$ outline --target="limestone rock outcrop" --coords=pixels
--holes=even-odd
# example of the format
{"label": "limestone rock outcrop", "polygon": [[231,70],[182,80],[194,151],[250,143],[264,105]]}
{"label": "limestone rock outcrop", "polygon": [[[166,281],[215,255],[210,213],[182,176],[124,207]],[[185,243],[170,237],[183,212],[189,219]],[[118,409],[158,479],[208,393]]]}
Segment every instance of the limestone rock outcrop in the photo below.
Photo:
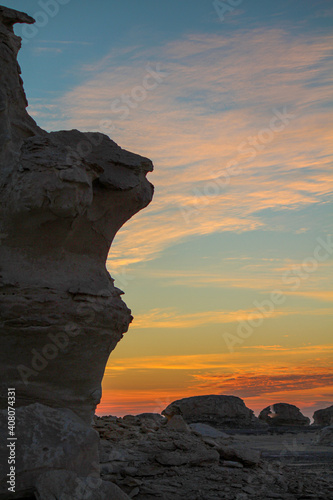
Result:
{"label": "limestone rock outcrop", "polygon": [[321,446],[333,446],[333,424],[329,426],[325,427],[319,431],[317,439],[317,444]]}
{"label": "limestone rock outcrop", "polygon": [[[13,32],[14,23],[34,23],[33,19],[26,14],[0,6],[0,264],[1,388],[0,409],[7,408],[7,387],[16,388],[15,406],[17,410],[39,402],[43,407],[69,411],[81,418],[83,423],[90,428],[96,406],[101,399],[101,383],[106,363],[111,352],[127,330],[132,317],[105,265],[111,243],[120,227],[136,213],[148,205],[152,198],[153,187],[145,176],[154,169],[150,160],[122,149],[106,135],[99,133],[82,133],[76,130],[47,133],[39,127],[26,111],[27,102],[17,61],[21,40]],[[45,432],[40,424],[40,433]]]}
{"label": "limestone rock outcrop", "polygon": [[197,423],[202,423],[210,425],[219,429],[228,428],[238,428],[261,427],[266,427],[255,416],[252,410],[247,408],[243,400],[236,396],[214,395],[204,395],[185,398],[173,402],[165,408],[161,413],[170,419],[174,415],[181,415],[187,424]]}
{"label": "limestone rock outcrop", "polygon": [[[28,494],[33,494],[35,484],[40,475],[55,470],[74,472],[80,471],[80,476],[99,478],[99,438],[97,432],[90,426],[84,423],[75,413],[68,409],[56,409],[37,403],[30,405],[17,408],[15,414],[15,437],[1,442],[12,443],[15,472],[15,490],[23,495]],[[7,491],[8,472],[4,464],[8,464],[9,450],[6,446],[1,446],[0,451],[1,472],[0,477],[0,498],[9,498]],[[7,410],[0,410],[0,423],[2,432],[7,428],[8,424]]]}
{"label": "limestone rock outcrop", "polygon": [[[164,421],[139,415],[129,415],[123,418],[108,416],[95,419],[95,427],[101,438],[101,476],[104,481],[110,481],[118,486],[131,498],[138,500],[160,499],[169,500],[219,500],[250,500],[273,499],[290,500],[298,498],[313,498],[325,500],[330,497],[333,474],[328,458],[326,468],[311,474],[308,468],[295,466],[295,449],[290,450],[291,443],[295,444],[295,436],[291,442],[274,434],[274,442],[272,436],[258,435],[249,428],[246,435],[230,429],[228,435],[205,436],[195,430],[190,430],[182,426],[171,426]],[[267,455],[273,457],[272,461],[267,461]]]}
{"label": "limestone rock outcrop", "polygon": [[263,421],[267,423],[271,426],[308,426],[310,423],[310,419],[306,417],[301,413],[300,409],[293,405],[286,403],[278,403],[267,407],[261,411],[258,418]]}
{"label": "limestone rock outcrop", "polygon": [[70,408],[88,421],[92,418],[96,406],[100,398],[100,386],[108,356],[126,331],[131,320],[130,311],[120,297],[122,292],[115,287],[105,265],[110,246],[116,233],[127,220],[151,201],[153,190],[145,175],[154,168],[150,160],[123,150],[105,135],[98,133],[82,133],[76,130],[47,133],[41,130],[26,112],[26,101],[16,59],[20,41],[13,33],[12,26],[14,22],[34,22],[30,17],[1,6],[0,14],[1,44],[0,48],[1,68],[1,91],[0,136],[2,157],[0,173],[1,213],[0,277],[2,342],[1,361],[7,377],[2,377],[1,408],[7,407],[6,389],[9,381],[11,386],[16,387],[16,406],[26,405],[38,401],[50,406]]}
{"label": "limestone rock outcrop", "polygon": [[[214,438],[222,437],[224,438],[228,438],[228,435],[225,433],[207,424],[199,423],[193,423],[189,425],[190,429],[195,433],[199,435]],[[175,414],[175,416],[171,418],[171,420],[177,416]]]}
{"label": "limestone rock outcrop", "polygon": [[313,421],[314,419],[313,425],[325,426],[329,426],[333,424],[333,405],[327,408],[318,410],[314,412],[313,417]]}

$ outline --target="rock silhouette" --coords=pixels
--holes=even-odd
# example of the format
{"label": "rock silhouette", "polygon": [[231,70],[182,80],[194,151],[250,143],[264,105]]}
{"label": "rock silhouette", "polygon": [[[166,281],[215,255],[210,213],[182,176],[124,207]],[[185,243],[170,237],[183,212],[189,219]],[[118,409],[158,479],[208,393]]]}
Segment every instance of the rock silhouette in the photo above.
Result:
{"label": "rock silhouette", "polygon": [[262,420],[272,426],[281,426],[285,425],[296,426],[308,426],[310,423],[310,419],[306,417],[301,413],[300,409],[293,405],[286,403],[278,403],[267,407],[261,411],[258,418]]}
{"label": "rock silhouette", "polygon": [[264,427],[267,425],[259,421],[253,411],[246,407],[245,403],[239,397],[226,395],[204,395],[185,398],[173,402],[167,407],[161,413],[170,419],[174,415],[181,415],[187,424],[198,423],[202,423],[214,426],[217,428],[239,428]]}
{"label": "rock silhouette", "polygon": [[[87,425],[91,424],[96,406],[101,399],[101,382],[109,355],[127,330],[132,317],[106,268],[106,261],[110,247],[116,233],[127,220],[150,203],[154,189],[145,176],[153,170],[152,161],[122,149],[106,135],[99,133],[82,133],[76,130],[47,133],[39,127],[26,111],[27,104],[17,59],[22,40],[13,33],[14,23],[34,23],[33,19],[26,14],[0,6],[0,191],[1,195],[0,218],[0,266],[1,364],[3,372],[1,379],[1,409],[7,408],[7,387],[14,387],[16,391],[16,409],[25,408],[25,417],[30,421],[26,413],[34,414],[38,403],[38,415],[49,413],[49,408],[66,410],[67,423],[75,427],[76,415]],[[40,446],[47,448],[47,429],[43,429],[41,416],[38,420]],[[33,461],[27,452],[22,468],[35,469]],[[29,489],[29,474],[26,474],[24,489]],[[54,462],[54,466],[66,469],[66,464]],[[31,474],[30,478],[32,486],[36,474]],[[28,441],[20,444],[29,448]],[[87,463],[92,460],[86,452]],[[48,470],[52,469],[52,463],[48,462]]]}
{"label": "rock silhouette", "polygon": [[329,426],[333,424],[333,404],[332,406],[322,409],[315,411],[313,415],[314,425],[327,426]]}

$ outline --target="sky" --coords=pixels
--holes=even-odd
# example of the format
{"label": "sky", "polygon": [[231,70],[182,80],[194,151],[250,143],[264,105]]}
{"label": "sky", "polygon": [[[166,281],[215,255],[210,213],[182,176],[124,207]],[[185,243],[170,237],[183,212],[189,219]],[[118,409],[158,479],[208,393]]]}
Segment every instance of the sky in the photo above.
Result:
{"label": "sky", "polygon": [[24,39],[19,57],[30,113],[45,130],[77,129],[104,132],[124,148],[152,159],[156,170],[148,178],[156,186],[153,202],[124,226],[115,239],[106,265],[135,317],[129,330],[110,356],[103,382],[103,397],[97,413],[122,416],[147,411],[159,412],[175,399],[202,394],[231,394],[241,397],[256,413],[270,404],[285,402],[296,404],[310,418],[315,410],[332,404],[333,299],[332,282],[333,237],[332,232],[332,22],[333,6],[331,0],[277,0],[273,2],[254,0],[171,0],[164,2],[157,0],[88,1],[84,0],[7,0],[6,6],[25,11],[37,19],[36,26],[17,25],[14,31]]}

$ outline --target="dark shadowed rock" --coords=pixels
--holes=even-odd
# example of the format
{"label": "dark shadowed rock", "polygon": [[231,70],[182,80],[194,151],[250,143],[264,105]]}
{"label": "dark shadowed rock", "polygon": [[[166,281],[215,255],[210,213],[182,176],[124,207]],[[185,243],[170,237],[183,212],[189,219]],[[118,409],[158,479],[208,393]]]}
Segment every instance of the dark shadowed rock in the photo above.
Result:
{"label": "dark shadowed rock", "polygon": [[310,419],[306,417],[301,413],[300,409],[293,405],[285,403],[278,403],[267,407],[261,411],[258,418],[263,421],[267,423],[271,426],[308,426],[310,423]]}
{"label": "dark shadowed rock", "polygon": [[[273,498],[284,500],[312,498],[325,500],[329,498],[331,493],[332,473],[329,461],[331,457],[326,450],[326,466],[321,469],[319,463],[313,466],[321,451],[318,447],[313,445],[313,433],[299,429],[300,435],[283,438],[275,433],[255,435],[252,429],[248,429],[246,433],[228,432],[227,436],[206,437],[196,432],[176,432],[164,423],[147,431],[146,421],[132,416],[131,418],[122,418],[108,417],[96,418],[96,427],[101,437],[101,471],[102,479],[114,482],[134,500],[162,499],[169,500],[221,500],[264,500]],[[306,456],[310,455],[312,461],[307,468],[296,461],[297,451],[306,449]],[[267,461],[267,456],[271,456],[274,460]],[[312,453],[318,448],[318,456]],[[305,455],[301,454],[302,462]]]}
{"label": "dark shadowed rock", "polygon": [[158,424],[162,424],[167,422],[167,419],[160,414],[158,413],[153,413],[145,412],[147,413],[143,413],[136,415],[136,417],[142,420],[152,420],[156,423]]}
{"label": "dark shadowed rock", "polygon": [[[55,409],[37,403],[16,409],[16,420],[15,433],[17,437],[16,448],[16,492],[28,493],[33,491],[36,481],[40,474],[55,470],[62,469],[73,472],[78,472],[82,476],[99,477],[99,438],[98,433],[80,419],[75,413],[68,409]],[[7,467],[8,449],[3,445],[0,449],[0,462],[2,466],[0,473],[0,498],[8,498],[7,485]],[[2,430],[6,429],[8,420],[7,410],[0,410],[0,424]]]}
{"label": "dark shadowed rock", "polygon": [[[22,40],[13,33],[14,23],[34,23],[33,19],[26,14],[0,6],[0,267],[1,385],[0,408],[7,409],[7,387],[16,387],[15,404],[18,414],[33,403],[40,403],[48,416],[48,410],[55,412],[57,420],[61,420],[62,411],[70,411],[81,421],[83,435],[89,434],[95,409],[101,398],[101,383],[108,357],[126,331],[132,319],[131,312],[121,298],[122,292],[116,287],[106,268],[106,261],[112,240],[123,224],[152,200],[153,190],[145,175],[154,169],[150,160],[124,150],[102,133],[82,133],[76,130],[48,133],[40,128],[27,113],[27,104],[17,59]],[[56,432],[51,440],[48,418],[30,419],[20,438],[24,442],[33,433],[38,436],[33,455],[26,454],[22,464],[24,488],[32,487],[36,478],[38,448],[45,440],[45,447],[55,450],[57,443],[70,454],[71,441]],[[87,441],[86,468],[94,460],[96,445]],[[82,477],[86,469],[74,461],[70,471]],[[63,463],[54,466],[67,469]]]}
{"label": "dark shadowed rock", "polygon": [[151,161],[122,149],[107,136],[99,133],[82,133],[76,130],[48,133],[40,129],[26,112],[27,103],[16,58],[21,39],[13,34],[12,25],[16,22],[33,22],[32,17],[1,6],[0,13],[0,56],[1,64],[0,87],[0,144],[1,148],[0,179],[1,204],[0,209],[0,246],[1,338],[2,342],[1,363],[6,376],[1,379],[1,407],[5,409],[7,402],[6,389],[9,382],[17,391],[16,406],[22,406],[37,401],[50,406],[70,408],[89,423],[101,396],[101,382],[109,355],[128,328],[132,317],[105,266],[110,247],[115,235],[124,223],[151,201],[153,188],[146,178],[146,174],[153,169]]}
{"label": "dark shadowed rock", "polygon": [[325,427],[319,431],[316,444],[323,446],[333,446],[333,424],[329,426]]}
{"label": "dark shadowed rock", "polygon": [[[214,438],[224,438],[228,439],[229,435],[207,424],[199,423],[193,423],[189,425],[189,426],[192,431],[202,436],[204,436]],[[171,418],[175,418],[175,415],[174,417]]]}
{"label": "dark shadowed rock", "polygon": [[314,412],[313,417],[314,422],[312,423],[315,425],[324,426],[328,426],[332,424],[333,424],[333,405],[327,408],[318,410]]}
{"label": "dark shadowed rock", "polygon": [[102,480],[93,476],[85,477],[81,477],[75,473],[62,470],[51,471],[40,475],[36,483],[36,491],[35,493],[37,500],[52,500],[50,499],[69,500],[89,499],[98,500],[128,500],[131,498],[123,492],[120,488],[111,482]]}
{"label": "dark shadowed rock", "polygon": [[175,415],[181,415],[186,423],[205,423],[214,427],[221,428],[238,428],[259,427],[263,425],[254,415],[253,411],[246,407],[245,403],[239,398],[234,396],[214,395],[205,395],[190,397],[175,401],[162,411],[162,414],[169,418]]}
{"label": "dark shadowed rock", "polygon": [[167,425],[167,426],[169,430],[173,430],[179,432],[189,432],[190,430],[188,426],[185,422],[181,415],[174,415],[168,420]]}
{"label": "dark shadowed rock", "polygon": [[165,451],[159,452],[156,456],[156,461],[160,464],[166,466],[179,466],[183,465],[198,466],[205,466],[219,462],[219,455],[218,451],[213,449],[209,449],[204,446],[202,446],[192,450],[185,450]]}
{"label": "dark shadowed rock", "polygon": [[219,453],[221,458],[225,460],[239,461],[245,465],[250,466],[254,466],[260,463],[261,452],[257,450],[247,448],[244,446],[228,446],[224,444],[219,444],[216,449]]}

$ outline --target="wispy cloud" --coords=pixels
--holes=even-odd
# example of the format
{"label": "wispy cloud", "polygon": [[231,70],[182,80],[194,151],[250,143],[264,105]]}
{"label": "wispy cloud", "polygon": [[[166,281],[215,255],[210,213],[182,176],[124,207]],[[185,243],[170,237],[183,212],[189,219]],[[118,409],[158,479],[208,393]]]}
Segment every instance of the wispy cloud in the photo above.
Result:
{"label": "wispy cloud", "polygon": [[[236,31],[231,36],[193,34],[157,49],[145,50],[135,47],[126,47],[121,57],[114,51],[95,64],[84,68],[87,81],[66,94],[57,102],[58,110],[51,119],[48,128],[80,128],[86,130],[99,130],[102,122],[109,119],[115,127],[112,137],[123,146],[152,158],[157,168],[151,179],[157,188],[153,205],[126,225],[117,238],[112,253],[113,268],[153,258],[167,247],[189,237],[225,231],[243,232],[261,228],[276,229],[263,215],[264,210],[280,211],[280,219],[276,228],[289,230],[289,211],[328,201],[333,185],[329,161],[333,143],[330,132],[331,113],[325,105],[332,99],[329,81],[331,40],[327,37],[293,35],[281,29],[256,29],[249,31]],[[161,63],[161,69],[169,75],[141,101],[132,103],[127,117],[123,120],[118,107],[110,105],[140,86],[146,73],[148,64]],[[267,136],[269,126],[277,111],[293,117],[277,132]],[[229,163],[237,161],[239,173],[231,177],[228,185],[224,184],[224,172]]]}
{"label": "wispy cloud", "polygon": [[301,291],[293,292],[287,291],[286,294],[289,295],[293,295],[301,297],[309,298],[314,299],[325,302],[332,302],[333,300],[333,291],[326,291],[314,290],[312,291]]}
{"label": "wispy cloud", "polygon": [[47,54],[59,54],[63,52],[63,49],[59,48],[51,47],[35,47],[34,49],[34,53],[38,55]]}
{"label": "wispy cloud", "polygon": [[[190,269],[173,269],[145,267],[141,269],[128,266],[127,275],[135,275],[137,279],[152,279],[163,287],[186,286],[193,288],[206,288],[227,289],[257,290],[261,295],[277,289],[281,290],[286,295],[313,298],[327,302],[333,300],[333,294],[331,290],[332,270],[331,262],[318,262],[318,267],[312,275],[308,273],[302,282],[299,290],[292,291],[288,282],[283,281],[284,273],[296,270],[294,275],[298,276],[302,267],[302,260],[288,258],[245,257],[241,254],[236,257],[220,258],[218,267],[215,260],[213,264],[202,261],[202,269],[195,265]],[[111,256],[109,266],[111,274],[113,270],[113,262]]]}
{"label": "wispy cloud", "polygon": [[333,381],[333,372],[327,372],[327,368],[318,369],[313,366],[305,368],[303,367],[296,367],[292,373],[289,373],[289,369],[284,372],[277,370],[272,373],[262,374],[255,372],[247,372],[240,374],[231,375],[211,374],[205,374],[193,375],[198,383],[197,388],[200,391],[212,391],[215,393],[231,393],[242,398],[267,395],[271,396],[276,393],[293,391],[300,387],[305,390],[321,387],[326,387],[332,385]]}
{"label": "wispy cloud", "polygon": [[[106,377],[119,371],[134,370],[152,370],[156,369],[171,370],[211,370],[217,368],[224,371],[229,375],[235,372],[242,373],[248,366],[247,371],[254,371],[263,373],[271,372],[274,366],[277,373],[280,369],[284,370],[292,364],[299,366],[302,360],[304,364],[318,362],[318,366],[328,367],[330,358],[333,353],[333,344],[321,345],[312,345],[294,347],[285,345],[266,345],[240,346],[238,353],[219,354],[215,353],[211,354],[205,354],[162,356],[149,356],[125,358],[124,357],[118,358],[113,354],[106,369]],[[257,358],[259,353],[263,364],[258,366]]]}
{"label": "wispy cloud", "polygon": [[39,40],[40,43],[48,44],[63,45],[92,45],[92,42],[83,41],[59,40]]}
{"label": "wispy cloud", "polygon": [[[135,413],[142,411],[162,411],[172,400],[202,394],[230,394],[240,396],[250,408],[259,411],[265,406],[281,401],[293,403],[303,408],[309,407],[308,414],[312,417],[314,401],[316,408],[325,407],[332,396],[332,373],[331,359],[333,352],[333,345],[311,345],[292,347],[277,345],[261,345],[241,347],[238,353],[164,356],[149,356],[138,358],[116,358],[112,356],[104,378],[103,399],[102,404],[98,408],[98,413],[112,413],[116,414]],[[156,379],[160,380],[158,389],[152,381]]]}
{"label": "wispy cloud", "polygon": [[[247,321],[248,318],[255,319],[264,317],[262,313],[257,307],[253,309],[232,311],[228,310],[198,312],[185,314],[175,310],[165,309],[155,309],[144,314],[137,314],[133,322],[132,330],[138,329],[161,328],[192,328],[204,325],[232,323],[234,322]],[[333,310],[329,308],[311,309],[306,308],[302,309],[277,309],[269,313],[267,317],[270,318],[299,315],[306,316],[318,316],[333,315]]]}

